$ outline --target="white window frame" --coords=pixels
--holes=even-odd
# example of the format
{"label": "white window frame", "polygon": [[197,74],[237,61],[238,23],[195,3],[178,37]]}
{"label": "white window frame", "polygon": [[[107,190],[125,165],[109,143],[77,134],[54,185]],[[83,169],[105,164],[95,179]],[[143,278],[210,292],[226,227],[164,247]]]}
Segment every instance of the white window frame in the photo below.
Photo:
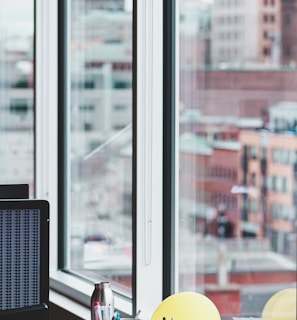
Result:
{"label": "white window frame", "polygon": [[162,257],[163,239],[162,234],[163,226],[162,221],[163,197],[163,175],[162,171],[163,147],[162,139],[163,133],[163,77],[162,73],[163,67],[163,8],[162,1],[156,0],[150,1],[137,1],[137,118],[137,228],[136,297],[137,309],[143,310],[144,317],[151,315],[156,307],[162,300]]}
{"label": "white window frame", "polygon": [[[138,63],[137,78],[137,219],[136,302],[135,310],[141,310],[142,317],[150,317],[155,309],[162,299],[162,227],[162,203],[163,181],[162,166],[163,102],[163,6],[161,0],[137,1],[137,59]],[[58,0],[36,0],[36,131],[36,197],[49,200],[50,204],[50,277],[51,282],[59,283],[65,292],[70,293],[65,295],[50,289],[50,301],[86,320],[90,319],[90,313],[86,302],[89,298],[92,291],[92,286],[70,275],[58,270],[58,208],[57,201],[58,171],[58,115],[57,111],[58,95],[57,85],[58,81],[58,58],[57,54],[58,48],[58,29]],[[128,314],[132,313],[132,305],[130,301],[116,297],[115,304],[117,309]],[[71,296],[82,302],[82,305],[75,303]]]}

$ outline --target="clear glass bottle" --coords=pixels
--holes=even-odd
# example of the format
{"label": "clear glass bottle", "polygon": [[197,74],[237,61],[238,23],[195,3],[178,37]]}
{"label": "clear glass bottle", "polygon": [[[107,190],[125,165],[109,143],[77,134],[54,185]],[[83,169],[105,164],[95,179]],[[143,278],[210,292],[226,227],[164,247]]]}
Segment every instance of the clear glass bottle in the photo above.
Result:
{"label": "clear glass bottle", "polygon": [[[111,320],[114,312],[114,298],[113,293],[111,289],[111,284],[108,282],[101,282],[99,283],[95,283],[95,287],[91,297],[91,320]],[[99,316],[98,313],[98,304],[100,307],[101,313]]]}

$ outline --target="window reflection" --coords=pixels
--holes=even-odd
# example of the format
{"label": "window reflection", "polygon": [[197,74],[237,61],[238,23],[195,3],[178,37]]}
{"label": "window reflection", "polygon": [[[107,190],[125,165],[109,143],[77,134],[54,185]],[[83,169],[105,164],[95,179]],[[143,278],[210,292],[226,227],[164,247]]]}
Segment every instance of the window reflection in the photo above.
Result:
{"label": "window reflection", "polygon": [[69,264],[70,269],[94,281],[105,279],[113,282],[113,288],[118,288],[127,294],[131,294],[132,255],[132,95],[132,9],[129,1],[105,1],[71,0],[70,80],[71,85],[70,104],[71,127],[70,142],[70,152],[71,168],[70,172],[71,192],[71,207],[69,219],[71,248]]}
{"label": "window reflection", "polygon": [[0,167],[0,184],[9,184],[22,183],[29,184],[29,190],[30,196],[34,196],[34,125],[33,121],[34,117],[33,105],[34,97],[34,73],[33,69],[34,61],[34,1],[30,0],[18,1],[0,1],[0,133],[0,154],[1,158]]}
{"label": "window reflection", "polygon": [[268,1],[180,0],[178,4],[179,16],[179,34],[180,120],[179,163],[180,259],[179,290],[193,290],[206,293],[216,303],[223,318],[240,315],[251,316],[261,316],[264,305],[270,296],[282,289],[296,286],[297,199],[296,195],[297,175],[296,153],[297,127],[296,63],[297,59],[295,26],[293,17],[297,4],[293,1]]}

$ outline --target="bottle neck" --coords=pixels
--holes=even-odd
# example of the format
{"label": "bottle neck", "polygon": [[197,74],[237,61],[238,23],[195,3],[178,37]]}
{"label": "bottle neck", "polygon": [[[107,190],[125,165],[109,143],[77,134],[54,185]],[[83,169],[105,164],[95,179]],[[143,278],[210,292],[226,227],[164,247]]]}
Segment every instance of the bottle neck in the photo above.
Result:
{"label": "bottle neck", "polygon": [[98,288],[103,289],[110,288],[110,283],[108,282],[102,282],[98,284]]}

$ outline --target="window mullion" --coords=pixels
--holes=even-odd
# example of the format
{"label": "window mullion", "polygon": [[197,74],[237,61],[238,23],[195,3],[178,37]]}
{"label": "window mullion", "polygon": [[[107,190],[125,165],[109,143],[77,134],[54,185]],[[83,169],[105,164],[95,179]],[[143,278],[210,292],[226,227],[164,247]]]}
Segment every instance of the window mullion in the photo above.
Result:
{"label": "window mullion", "polygon": [[137,200],[137,221],[136,228],[137,232],[136,263],[136,308],[141,309],[144,316],[150,316],[162,299],[162,259],[163,255],[162,248],[162,193],[163,189],[162,172],[163,144],[162,139],[163,131],[163,78],[162,74],[163,42],[162,30],[163,22],[163,1],[153,0],[151,1],[137,1],[137,8],[137,115],[136,119],[137,125],[137,140],[136,144],[137,154],[137,176],[136,180]]}
{"label": "window mullion", "polygon": [[35,194],[36,198],[49,200],[50,204],[50,217],[51,221],[50,226],[50,264],[51,268],[56,268],[57,264],[57,248],[56,244],[57,234],[57,156],[57,61],[57,1],[47,0],[35,0],[35,54],[36,58],[35,67],[35,89],[36,93],[35,104],[35,123],[36,137],[35,142],[36,172],[36,181]]}

